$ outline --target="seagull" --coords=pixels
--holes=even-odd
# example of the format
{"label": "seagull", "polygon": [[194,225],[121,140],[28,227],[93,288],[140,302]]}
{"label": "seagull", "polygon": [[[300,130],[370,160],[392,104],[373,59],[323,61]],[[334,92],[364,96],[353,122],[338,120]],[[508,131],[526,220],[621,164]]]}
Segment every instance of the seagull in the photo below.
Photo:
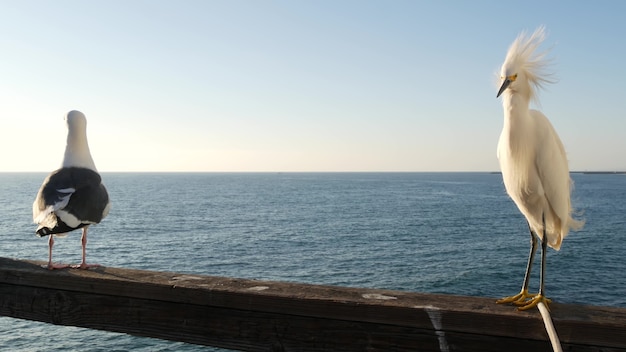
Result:
{"label": "seagull", "polygon": [[[86,259],[87,229],[90,225],[99,223],[110,211],[110,202],[108,193],[96,168],[89,149],[86,132],[87,121],[83,113],[74,110],[67,113],[65,119],[68,128],[67,143],[61,168],[54,171],[47,176],[39,190],[33,205],[33,220],[37,225],[36,234],[40,237],[48,236],[49,256],[47,268],[51,270],[70,267],[84,269],[99,266],[98,264],[87,264]],[[55,236],[64,237],[70,232],[77,229],[81,229],[82,260],[79,265],[56,264],[52,262],[52,252]]]}

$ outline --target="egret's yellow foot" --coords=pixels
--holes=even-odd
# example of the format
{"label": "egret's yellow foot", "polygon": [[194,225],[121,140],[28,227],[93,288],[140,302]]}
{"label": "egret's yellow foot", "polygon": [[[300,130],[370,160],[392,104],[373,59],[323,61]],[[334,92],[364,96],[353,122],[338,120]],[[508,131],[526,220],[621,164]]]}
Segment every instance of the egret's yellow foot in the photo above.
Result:
{"label": "egret's yellow foot", "polygon": [[537,296],[533,294],[529,294],[528,290],[526,289],[522,289],[522,291],[516,295],[508,297],[505,297],[496,301],[497,304],[501,304],[510,303],[523,306],[526,304],[527,300],[531,298],[536,297]]}
{"label": "egret's yellow foot", "polygon": [[551,301],[550,299],[541,294],[538,294],[531,299],[527,301],[521,302],[515,302],[514,304],[519,306],[518,310],[522,311],[530,309],[536,306],[541,302],[545,303],[546,308],[550,309],[549,308],[548,304],[552,302]]}

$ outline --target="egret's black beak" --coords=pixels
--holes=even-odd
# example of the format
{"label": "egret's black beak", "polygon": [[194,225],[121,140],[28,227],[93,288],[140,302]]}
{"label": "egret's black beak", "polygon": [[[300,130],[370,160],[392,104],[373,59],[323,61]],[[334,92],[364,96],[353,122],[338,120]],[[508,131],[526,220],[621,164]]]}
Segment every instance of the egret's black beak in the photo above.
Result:
{"label": "egret's black beak", "polygon": [[507,77],[504,81],[498,92],[496,97],[498,98],[508,87],[511,83],[512,81],[511,79]]}

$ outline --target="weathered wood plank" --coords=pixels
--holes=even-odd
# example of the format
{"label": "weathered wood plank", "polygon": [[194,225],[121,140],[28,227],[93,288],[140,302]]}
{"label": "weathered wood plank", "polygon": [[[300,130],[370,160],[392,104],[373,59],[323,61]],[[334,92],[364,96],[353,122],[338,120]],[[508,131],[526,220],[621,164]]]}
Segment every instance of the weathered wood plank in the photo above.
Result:
{"label": "weathered wood plank", "polygon": [[[248,351],[443,351],[551,351],[550,346],[538,311],[520,312],[511,307],[496,305],[493,299],[393,291],[273,282],[114,268],[100,268],[88,271],[76,270],[49,271],[40,267],[44,263],[0,258],[0,315],[64,325],[69,325]],[[551,305],[554,323],[565,349],[571,351],[626,351],[626,309],[555,304]]]}

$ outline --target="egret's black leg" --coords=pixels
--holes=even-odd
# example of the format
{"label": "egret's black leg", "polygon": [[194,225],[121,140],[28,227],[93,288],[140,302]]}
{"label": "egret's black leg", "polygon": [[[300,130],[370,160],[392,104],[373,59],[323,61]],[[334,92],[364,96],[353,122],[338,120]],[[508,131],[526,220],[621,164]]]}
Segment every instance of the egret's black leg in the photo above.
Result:
{"label": "egret's black leg", "polygon": [[537,249],[537,238],[533,232],[529,224],[528,224],[531,240],[531,246],[525,275],[523,283],[522,288],[519,294],[513,296],[507,297],[501,299],[496,301],[496,303],[512,303],[518,305],[524,305],[527,299],[534,296],[528,293],[528,287],[529,285],[531,272],[535,254]]}
{"label": "egret's black leg", "polygon": [[545,269],[546,265],[547,242],[548,242],[546,231],[545,220],[545,214],[542,214],[543,235],[541,242],[541,247],[542,251],[541,256],[540,286],[539,293],[525,304],[519,307],[520,310],[526,310],[535,307],[539,303],[543,301],[546,305],[552,301],[545,297],[544,290]]}
{"label": "egret's black leg", "polygon": [[544,231],[543,235],[542,244],[541,249],[542,247],[541,260],[540,282],[540,287],[539,294],[543,296],[544,294],[544,283],[545,273],[546,261],[547,245],[547,241],[545,229],[545,218],[543,218]]}
{"label": "egret's black leg", "polygon": [[527,266],[526,271],[522,288],[522,291],[528,291],[529,283],[530,281],[531,271],[534,259],[535,254],[537,249],[537,237],[532,231],[529,223],[529,229],[531,240],[531,245]]}

